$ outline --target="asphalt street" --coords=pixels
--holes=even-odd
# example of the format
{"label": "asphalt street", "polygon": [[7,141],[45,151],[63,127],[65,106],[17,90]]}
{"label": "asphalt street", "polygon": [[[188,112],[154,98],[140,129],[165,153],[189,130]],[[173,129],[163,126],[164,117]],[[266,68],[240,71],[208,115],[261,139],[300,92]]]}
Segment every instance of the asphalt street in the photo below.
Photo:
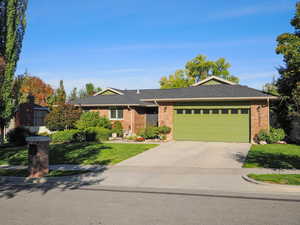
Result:
{"label": "asphalt street", "polygon": [[226,195],[211,191],[194,193],[184,192],[170,193],[156,189],[156,192],[141,190],[129,190],[122,188],[106,188],[85,186],[64,188],[52,187],[39,187],[37,188],[25,187],[0,186],[0,225],[7,225],[109,225],[220,225],[299,225],[300,221],[300,198],[275,197],[236,195]]}

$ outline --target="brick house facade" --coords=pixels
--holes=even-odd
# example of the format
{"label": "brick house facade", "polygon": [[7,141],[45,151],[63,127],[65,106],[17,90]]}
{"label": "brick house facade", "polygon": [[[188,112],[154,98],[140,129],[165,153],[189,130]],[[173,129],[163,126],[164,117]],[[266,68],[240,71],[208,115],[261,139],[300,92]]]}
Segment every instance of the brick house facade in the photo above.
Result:
{"label": "brick house facade", "polygon": [[[151,126],[167,126],[171,128],[171,132],[167,136],[167,140],[188,140],[238,142],[250,142],[254,141],[259,131],[269,129],[269,101],[278,99],[278,97],[244,86],[235,84],[217,77],[209,77],[209,78],[196,84],[191,87],[174,89],[153,89],[131,90],[122,90],[110,88],[95,94],[95,96],[84,99],[77,100],[74,104],[86,110],[97,111],[101,116],[105,116],[113,122],[117,120],[121,122],[124,130],[129,135],[136,134],[142,129]],[[116,114],[120,114],[120,118],[116,118]]]}
{"label": "brick house facade", "polygon": [[17,108],[13,118],[10,124],[9,130],[18,127],[23,127],[27,128],[33,132],[40,133],[44,133],[44,132],[48,133],[50,132],[45,126],[44,120],[46,116],[49,112],[49,108],[34,103],[34,99],[33,97],[29,97],[28,102],[24,103],[21,103]]}

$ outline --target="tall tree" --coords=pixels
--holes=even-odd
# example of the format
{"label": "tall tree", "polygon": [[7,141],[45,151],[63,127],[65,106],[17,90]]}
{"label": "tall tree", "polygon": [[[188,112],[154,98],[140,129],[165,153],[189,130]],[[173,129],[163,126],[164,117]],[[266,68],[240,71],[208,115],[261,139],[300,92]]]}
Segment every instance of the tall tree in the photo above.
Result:
{"label": "tall tree", "polygon": [[101,91],[101,88],[99,87],[95,88],[94,84],[90,83],[87,83],[85,86],[85,88],[80,90],[79,93],[79,97],[82,98],[86,97],[91,96],[100,91]]}
{"label": "tall tree", "polygon": [[20,89],[21,95],[21,99],[26,99],[30,95],[35,97],[35,103],[44,106],[51,104],[50,98],[54,96],[54,91],[50,85],[45,83],[44,81],[37,77],[29,75],[25,76]]}
{"label": "tall tree", "polygon": [[268,83],[264,84],[262,90],[267,93],[275,95],[279,95],[278,93],[278,89],[276,85],[276,81],[274,76],[272,80],[272,81]]}
{"label": "tall tree", "polygon": [[192,84],[193,84],[189,78],[187,74],[187,70],[176,70],[174,74],[172,74],[167,77],[165,76],[161,78],[160,83],[160,87],[163,89],[177,88],[188,87]]}
{"label": "tall tree", "polygon": [[214,61],[207,60],[206,56],[200,54],[193,59],[187,62],[186,65],[186,69],[188,70],[188,74],[190,78],[194,79],[195,82],[201,81],[201,80],[205,79],[210,76],[217,76],[227,80],[233,81],[238,83],[240,81],[237,77],[230,75],[229,68],[232,66],[224,59],[226,58],[219,58],[218,60]]}
{"label": "tall tree", "polygon": [[294,33],[283,33],[277,37],[277,44],[276,53],[283,56],[284,65],[278,69],[280,76],[277,82],[278,92],[282,97],[282,101],[280,105],[280,109],[278,110],[282,125],[288,130],[292,128],[291,123],[296,117],[300,119],[300,1],[296,5],[296,12],[290,23],[294,28]]}
{"label": "tall tree", "polygon": [[56,89],[55,94],[55,104],[65,104],[66,100],[66,94],[63,82],[63,80],[60,80],[60,83],[59,88]]}
{"label": "tall tree", "polygon": [[14,75],[21,50],[24,35],[26,26],[26,12],[28,1],[26,0],[1,0],[0,3],[0,124],[1,140],[3,140],[4,128],[12,117],[13,110],[15,106],[13,99],[12,91],[13,85]]}
{"label": "tall tree", "polygon": [[68,97],[68,103],[70,103],[75,100],[79,98],[78,97],[77,88],[75,88],[77,87],[73,88]]}
{"label": "tall tree", "polygon": [[229,69],[232,66],[223,58],[219,58],[218,60],[214,61],[207,60],[207,57],[203,55],[199,55],[194,58],[186,63],[185,70],[178,70],[173,74],[168,77],[161,77],[160,84],[161,88],[178,88],[187,87],[194,83],[198,82],[210,76],[217,76],[236,83],[240,82],[238,78],[230,74]]}

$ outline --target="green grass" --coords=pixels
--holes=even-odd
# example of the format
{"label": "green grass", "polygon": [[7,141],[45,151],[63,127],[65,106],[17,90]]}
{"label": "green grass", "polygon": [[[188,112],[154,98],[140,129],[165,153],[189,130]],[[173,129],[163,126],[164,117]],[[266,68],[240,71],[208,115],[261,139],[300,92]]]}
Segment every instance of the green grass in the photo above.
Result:
{"label": "green grass", "polygon": [[[97,143],[67,143],[63,144],[50,144],[50,164],[79,164],[86,165],[91,164],[112,165],[134,156],[140,153],[159,145],[154,144],[133,144],[111,143],[105,143],[101,144]],[[0,165],[6,164],[9,165],[27,165],[27,152],[26,147],[12,147],[8,148],[0,148]]]}
{"label": "green grass", "polygon": [[300,169],[300,145],[284,144],[268,144],[266,145],[252,145],[252,146],[248,154],[243,167],[246,168],[250,168],[261,167],[265,168],[288,169]]}
{"label": "green grass", "polygon": [[300,185],[300,174],[248,174],[249,177],[258,181],[266,182],[270,183],[279,184],[298,185]]}
{"label": "green grass", "polygon": [[[74,171],[68,170],[50,170],[47,176],[45,177],[55,177],[68,176],[81,174],[91,172],[90,170],[78,170]],[[29,175],[29,174],[28,170],[24,169],[18,169],[14,170],[10,169],[9,170],[5,169],[0,169],[0,176],[7,176],[24,177],[28,177]]]}

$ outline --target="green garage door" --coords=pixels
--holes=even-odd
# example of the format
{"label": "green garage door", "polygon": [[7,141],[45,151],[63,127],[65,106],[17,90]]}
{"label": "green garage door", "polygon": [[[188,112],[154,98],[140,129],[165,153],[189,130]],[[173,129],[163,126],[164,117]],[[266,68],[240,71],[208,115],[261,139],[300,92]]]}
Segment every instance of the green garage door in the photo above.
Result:
{"label": "green garage door", "polygon": [[181,107],[176,109],[175,106],[174,115],[174,140],[212,141],[221,142],[249,142],[250,121],[249,118],[250,111],[249,108],[239,108],[237,107],[231,108],[225,107],[227,108],[200,108],[186,107],[188,108]]}

